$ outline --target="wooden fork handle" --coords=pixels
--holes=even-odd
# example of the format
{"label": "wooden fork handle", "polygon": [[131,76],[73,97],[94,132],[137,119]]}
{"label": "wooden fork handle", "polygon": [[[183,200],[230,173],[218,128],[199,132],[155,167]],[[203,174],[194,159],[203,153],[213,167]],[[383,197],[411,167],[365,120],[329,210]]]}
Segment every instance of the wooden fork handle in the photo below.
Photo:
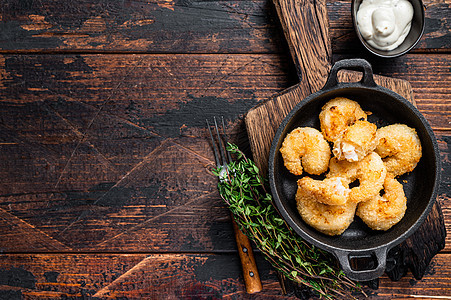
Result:
{"label": "wooden fork handle", "polygon": [[239,254],[241,262],[244,280],[247,293],[252,294],[258,292],[262,290],[262,285],[255,260],[250,242],[247,236],[241,232],[232,216],[232,221]]}

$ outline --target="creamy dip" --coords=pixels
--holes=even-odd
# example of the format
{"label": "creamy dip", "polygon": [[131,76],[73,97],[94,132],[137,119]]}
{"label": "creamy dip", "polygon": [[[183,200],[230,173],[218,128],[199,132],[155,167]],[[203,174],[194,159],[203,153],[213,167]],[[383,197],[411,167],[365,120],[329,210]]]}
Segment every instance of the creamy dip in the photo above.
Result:
{"label": "creamy dip", "polygon": [[371,46],[378,49],[387,51],[395,49],[404,41],[410,30],[414,11],[411,3],[407,0],[363,0],[358,9],[357,14],[357,25],[362,36]]}

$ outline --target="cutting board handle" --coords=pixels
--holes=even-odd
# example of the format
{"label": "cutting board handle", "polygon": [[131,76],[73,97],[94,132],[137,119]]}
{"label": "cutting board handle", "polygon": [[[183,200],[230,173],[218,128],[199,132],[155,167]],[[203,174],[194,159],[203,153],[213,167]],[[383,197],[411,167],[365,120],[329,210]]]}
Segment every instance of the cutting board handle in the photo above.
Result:
{"label": "cutting board handle", "polygon": [[290,49],[291,55],[301,82],[308,81],[311,89],[310,93],[316,92],[325,84],[331,65],[331,58],[332,54],[329,30],[327,9],[325,0],[273,0],[283,30]]}

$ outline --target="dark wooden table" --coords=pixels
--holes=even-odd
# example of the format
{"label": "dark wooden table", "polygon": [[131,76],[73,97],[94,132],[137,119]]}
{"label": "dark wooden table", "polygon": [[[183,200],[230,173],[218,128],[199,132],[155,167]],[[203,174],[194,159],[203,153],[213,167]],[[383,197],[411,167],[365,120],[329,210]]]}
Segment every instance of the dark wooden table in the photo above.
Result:
{"label": "dark wooden table", "polygon": [[[39,299],[82,298],[152,299],[283,298],[295,295],[282,295],[276,274],[260,254],[256,254],[264,291],[251,297],[245,293],[229,212],[219,198],[216,187],[216,179],[209,171],[213,163],[213,155],[208,142],[205,120],[221,115],[225,117],[228,135],[245,150],[249,151],[243,117],[248,110],[278,92],[297,83],[296,73],[273,5],[270,0],[238,1],[231,0],[209,1],[173,0],[35,1],[3,0],[0,10],[0,299]],[[412,85],[417,106],[431,124],[437,137],[443,161],[442,182],[437,199],[441,204],[448,232],[451,224],[451,122],[450,117],[451,71],[451,2],[447,0],[426,0],[426,31],[418,47],[407,55],[391,60],[382,60],[369,55],[359,46],[352,28],[349,1],[331,0],[328,6],[334,60],[351,57],[364,57],[372,63],[376,74],[408,80]],[[451,296],[451,241],[448,234],[445,249],[436,256],[422,280],[415,280],[410,273],[396,283],[382,276],[378,290],[368,290],[374,299],[410,298],[414,295]]]}

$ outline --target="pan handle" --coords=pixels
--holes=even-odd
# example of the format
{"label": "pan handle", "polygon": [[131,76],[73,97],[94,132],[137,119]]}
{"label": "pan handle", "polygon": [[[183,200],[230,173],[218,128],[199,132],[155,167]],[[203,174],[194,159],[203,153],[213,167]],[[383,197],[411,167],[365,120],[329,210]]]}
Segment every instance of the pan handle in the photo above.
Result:
{"label": "pan handle", "polygon": [[322,90],[323,91],[328,90],[335,87],[339,84],[337,76],[338,75],[338,71],[342,69],[355,68],[359,69],[363,71],[363,76],[360,82],[363,86],[372,87],[378,86],[374,81],[372,68],[369,62],[363,59],[345,59],[339,61],[334,64],[331,70],[328,78]]}
{"label": "pan handle", "polygon": [[[387,247],[382,247],[367,251],[351,251],[339,250],[335,250],[334,253],[338,260],[341,268],[347,277],[353,280],[358,281],[369,281],[377,278],[381,276],[384,272],[386,267],[387,253]],[[352,270],[350,263],[350,259],[358,257],[371,257],[375,257],[377,261],[377,265],[374,269],[364,270]]]}

